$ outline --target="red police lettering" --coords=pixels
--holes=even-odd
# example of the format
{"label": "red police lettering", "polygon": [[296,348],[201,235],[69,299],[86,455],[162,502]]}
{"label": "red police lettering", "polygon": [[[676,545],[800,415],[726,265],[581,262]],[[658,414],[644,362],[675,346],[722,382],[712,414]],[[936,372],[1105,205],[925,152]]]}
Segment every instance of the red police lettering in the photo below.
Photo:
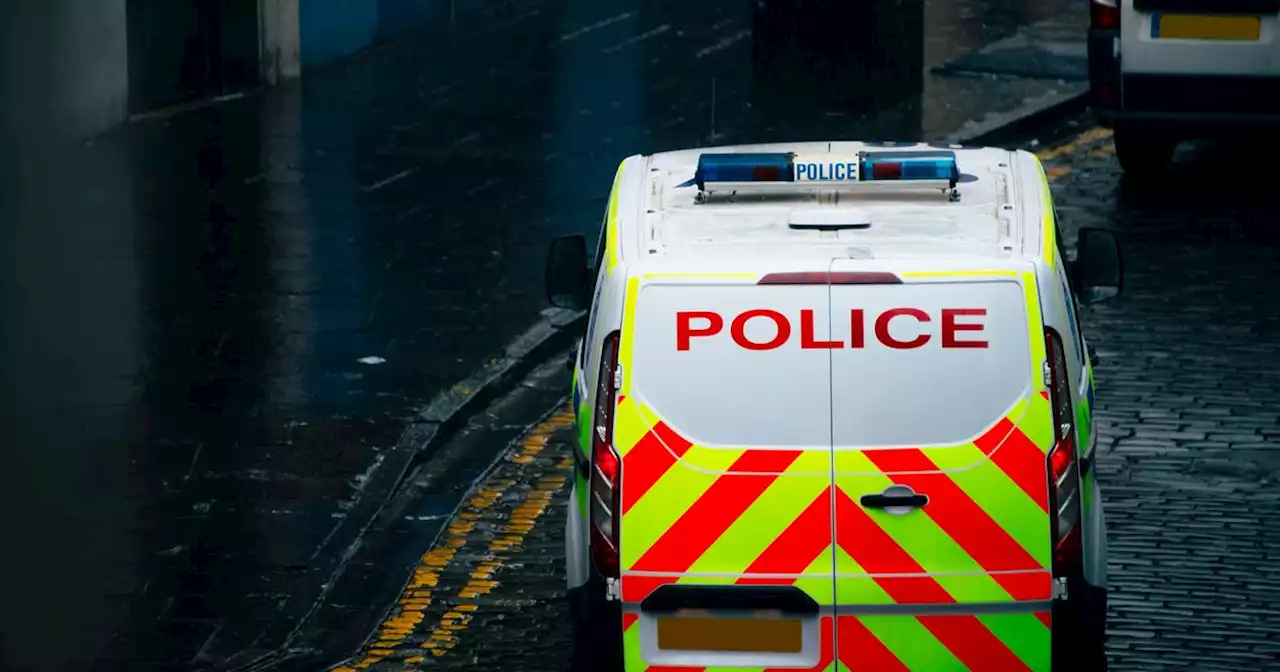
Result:
{"label": "red police lettering", "polygon": [[[732,318],[730,325],[730,338],[741,348],[753,351],[766,351],[780,348],[791,339],[793,328],[789,318],[781,312],[769,309],[753,309],[741,313]],[[871,330],[876,341],[888,348],[904,350],[921,348],[930,343],[934,334],[926,326],[934,321],[926,311],[908,307],[887,309],[875,317]],[[985,308],[945,308],[940,310],[940,346],[945,349],[980,349],[990,347],[989,342],[976,336],[985,330],[983,323],[972,319],[987,316]],[[867,317],[864,308],[849,309],[849,343],[838,340],[819,340],[816,331],[816,310],[800,309],[800,349],[861,349],[866,347]],[[679,351],[690,350],[692,338],[705,338],[721,334],[725,325],[725,317],[713,311],[676,311],[676,344]],[[747,322],[766,320],[773,322],[774,334],[764,341],[751,340],[746,333]],[[891,327],[901,330],[906,319],[914,320],[918,331],[912,338],[902,339],[891,333]]]}
{"label": "red police lettering", "polygon": [[[762,351],[776,349],[789,340],[791,333],[791,326],[787,317],[777,311],[766,309],[757,309],[744,312],[734,318],[731,324],[731,336],[735,343],[746,350]],[[748,321],[758,317],[767,318],[773,321],[776,327],[775,336],[771,340],[761,343],[750,341],[745,335],[745,326]]]}
{"label": "red police lettering", "polygon": [[[723,329],[724,323],[723,317],[717,313],[708,311],[678,311],[676,315],[677,348],[680,352],[690,350],[690,342],[692,337],[708,337],[717,334]],[[708,324],[704,327],[695,329],[692,325],[693,319],[706,320]]]}
{"label": "red police lettering", "polygon": [[931,319],[928,314],[921,310],[913,308],[895,308],[886,311],[877,317],[874,328],[877,340],[888,347],[896,349],[912,349],[924,346],[930,340],[931,335],[923,333],[908,341],[900,341],[893,337],[889,330],[889,322],[896,317],[911,317],[922,323],[929,322]]}
{"label": "red police lettering", "polygon": [[844,344],[840,341],[822,341],[816,340],[815,329],[815,311],[811,309],[805,309],[801,311],[801,349],[833,349],[842,348]]}
{"label": "red police lettering", "polygon": [[850,309],[850,348],[856,349],[865,347],[864,309]]}
{"label": "red police lettering", "polygon": [[959,309],[941,309],[942,319],[941,339],[943,348],[989,348],[989,343],[984,340],[975,340],[961,341],[957,340],[957,332],[965,331],[970,332],[983,332],[983,324],[960,324],[956,322],[956,317],[967,316],[981,317],[986,315],[986,309],[981,308]]}

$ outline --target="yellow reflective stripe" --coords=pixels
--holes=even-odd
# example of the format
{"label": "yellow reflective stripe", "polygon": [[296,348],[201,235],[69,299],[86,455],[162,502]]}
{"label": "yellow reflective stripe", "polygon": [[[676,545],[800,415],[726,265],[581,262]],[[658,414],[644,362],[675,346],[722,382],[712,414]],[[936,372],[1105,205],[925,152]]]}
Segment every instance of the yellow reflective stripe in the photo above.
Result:
{"label": "yellow reflective stripe", "polygon": [[[858,563],[841,548],[836,547],[835,555],[837,575],[835,585],[836,596],[839,604],[851,605],[896,604],[895,600],[876,583]],[[855,575],[860,574],[865,576],[841,576],[841,574]]]}
{"label": "yellow reflective stripe", "polygon": [[1040,179],[1043,205],[1044,210],[1042,232],[1043,251],[1042,257],[1051,270],[1055,268],[1056,229],[1054,221],[1053,201],[1049,181],[1042,162],[1036,157],[1036,165]]}
{"label": "yellow reflective stripe", "polygon": [[956,602],[990,603],[1014,601],[1013,597],[990,575],[983,573],[977,574],[939,574],[932,577]]}
{"label": "yellow reflective stripe", "polygon": [[1042,320],[1035,273],[1029,272],[1022,272],[1022,279],[1025,301],[1031,353],[1031,375],[1033,382],[1033,389],[1037,391],[1045,389],[1043,378],[1043,364],[1046,358],[1046,347],[1044,339],[1044,326]]}
{"label": "yellow reflective stripe", "polygon": [[968,668],[964,665],[923,625],[916,618],[909,616],[860,616],[856,619],[873,634],[912,672],[968,672]]}
{"label": "yellow reflective stripe", "polygon": [[731,585],[735,583],[739,577],[731,575],[698,575],[682,574],[675,582],[681,584],[710,585]]}
{"label": "yellow reflective stripe", "polygon": [[640,624],[638,620],[623,632],[624,672],[643,672],[649,668],[648,664],[643,661],[640,634]]}
{"label": "yellow reflective stripe", "polygon": [[711,486],[720,477],[718,472],[723,472],[746,451],[742,449],[709,451],[708,457],[718,458],[719,463],[713,466],[713,472],[691,469],[678,462],[644,494],[622,518],[620,525],[621,547],[621,566],[628,570]]}
{"label": "yellow reflective stripe", "polygon": [[1051,631],[1033,614],[992,614],[978,616],[980,622],[1034,672],[1048,672],[1051,668]]}
{"label": "yellow reflective stripe", "polygon": [[970,444],[966,447],[929,453],[929,457],[940,469],[948,471],[948,475],[967,496],[1034,558],[1041,567],[1049,567],[1051,542],[1045,512],[1007,475],[976,446]]}
{"label": "yellow reflective stripe", "polygon": [[630,395],[630,371],[634,341],[634,326],[639,279],[634,277],[627,280],[624,301],[622,327],[620,337],[618,361],[623,370],[622,383],[618,393]]}
{"label": "yellow reflective stripe", "polygon": [[833,564],[833,551],[839,550],[833,545],[828,547],[803,571],[803,575],[792,584],[806,593],[821,605],[831,605],[836,603],[832,578]]}
{"label": "yellow reflective stripe", "polygon": [[607,208],[606,231],[606,243],[608,247],[606,263],[606,273],[610,275],[620,260],[620,242],[618,238],[617,213],[620,188],[626,160],[624,159],[619,165],[616,172]]}
{"label": "yellow reflective stripe", "polygon": [[634,448],[649,431],[650,427],[641,414],[638,403],[633,397],[628,396],[615,408],[614,431],[614,446],[620,456],[624,456]]}
{"label": "yellow reflective stripe", "polygon": [[589,514],[588,509],[588,493],[589,483],[588,479],[579,472],[576,477],[574,490],[575,502],[579,513],[585,521]]}
{"label": "yellow reflective stripe", "polygon": [[1033,395],[1028,405],[1028,410],[1016,423],[1021,431],[1046,454],[1052,446],[1054,434],[1051,405],[1049,401],[1038,393]]}
{"label": "yellow reflective stripe", "polygon": [[[795,521],[830,484],[830,452],[822,451],[805,451],[710,546],[687,571],[691,572],[742,573]],[[819,474],[810,476],[794,475],[796,473]]]}

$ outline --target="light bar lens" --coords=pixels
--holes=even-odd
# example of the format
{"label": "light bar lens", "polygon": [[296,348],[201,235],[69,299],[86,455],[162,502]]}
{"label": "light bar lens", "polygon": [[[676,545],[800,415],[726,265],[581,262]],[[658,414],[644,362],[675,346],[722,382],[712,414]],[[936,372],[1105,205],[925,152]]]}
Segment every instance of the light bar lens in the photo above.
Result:
{"label": "light bar lens", "polygon": [[793,154],[783,153],[752,153],[730,154],[704,154],[700,156],[695,177],[696,184],[701,189],[706,182],[721,182],[725,183],[742,182],[790,182],[794,180]]}
{"label": "light bar lens", "polygon": [[939,180],[958,181],[959,173],[954,151],[936,150],[934,151],[891,151],[867,153],[862,158],[862,179],[874,181],[885,180]]}
{"label": "light bar lens", "polygon": [[[891,151],[862,152],[857,156],[858,170],[855,176],[852,170],[831,170],[834,179],[808,177],[798,182],[915,181],[947,181],[954,185],[960,178],[955,152],[949,150]],[[714,153],[700,155],[694,181],[701,191],[709,183],[797,183],[797,155],[793,153]],[[834,155],[819,155],[804,156],[805,162],[840,163],[851,160]]]}

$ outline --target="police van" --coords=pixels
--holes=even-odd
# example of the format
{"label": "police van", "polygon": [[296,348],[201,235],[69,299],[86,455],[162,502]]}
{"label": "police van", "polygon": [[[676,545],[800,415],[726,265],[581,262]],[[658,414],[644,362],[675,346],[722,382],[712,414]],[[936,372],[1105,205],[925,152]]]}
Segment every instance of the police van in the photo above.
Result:
{"label": "police van", "polygon": [[1024,151],[915,144],[825,142],[713,148],[628,157],[616,174],[594,256],[582,235],[556,239],[549,250],[545,280],[552,304],[589,311],[571,391],[579,429],[576,474],[565,531],[567,576],[574,633],[574,669],[582,671],[701,670],[1104,670],[1106,544],[1102,501],[1096,478],[1093,358],[1080,329],[1076,305],[1110,299],[1121,292],[1121,259],[1116,239],[1105,230],[1082,229],[1072,256],[1066,253],[1044,171],[1037,157]]}
{"label": "police van", "polygon": [[1166,167],[1179,141],[1230,134],[1254,138],[1261,134],[1274,134],[1280,127],[1280,0],[1090,0],[1091,18],[1088,41],[1091,104],[1102,127],[1114,128],[1117,158],[1127,174],[1149,175]]}

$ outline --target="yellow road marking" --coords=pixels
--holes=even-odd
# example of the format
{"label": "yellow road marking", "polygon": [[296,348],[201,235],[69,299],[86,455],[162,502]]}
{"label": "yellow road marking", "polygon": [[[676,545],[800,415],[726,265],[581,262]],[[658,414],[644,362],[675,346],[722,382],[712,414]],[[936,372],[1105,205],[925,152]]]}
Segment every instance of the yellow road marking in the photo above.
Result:
{"label": "yellow road marking", "polygon": [[1066,143],[1037,151],[1036,154],[1044,164],[1044,168],[1046,175],[1051,182],[1063,177],[1071,172],[1071,167],[1067,165],[1049,165],[1049,162],[1064,156],[1072,154],[1085,148],[1092,147],[1089,156],[1093,158],[1104,158],[1114,154],[1113,130],[1095,126],[1080,133]]}
{"label": "yellow road marking", "polygon": [[[436,595],[441,573],[459,553],[473,545],[470,534],[484,515],[496,506],[517,481],[497,468],[475,490],[451,522],[439,543],[424,555],[388,619],[381,624],[377,633],[357,656],[331,672],[356,672],[395,655],[423,621],[425,609],[442,596]],[[457,644],[459,632],[465,631],[480,605],[475,602],[501,584],[495,578],[549,505],[555,493],[564,487],[573,468],[572,456],[557,462],[555,473],[539,478],[535,486],[513,510],[487,548],[468,569],[469,580],[453,597],[458,601],[427,631],[427,639],[416,651],[400,659],[403,663],[421,663],[428,652],[434,656],[444,655]],[[522,437],[519,451],[509,459],[517,465],[529,465],[545,449],[552,434],[573,425],[573,409],[563,408]]]}
{"label": "yellow road marking", "polygon": [[1113,134],[1112,130],[1099,127],[1095,127],[1082,132],[1067,143],[1035,152],[1042,161],[1050,160],[1073,152],[1081,146],[1104,140],[1110,140]]}

